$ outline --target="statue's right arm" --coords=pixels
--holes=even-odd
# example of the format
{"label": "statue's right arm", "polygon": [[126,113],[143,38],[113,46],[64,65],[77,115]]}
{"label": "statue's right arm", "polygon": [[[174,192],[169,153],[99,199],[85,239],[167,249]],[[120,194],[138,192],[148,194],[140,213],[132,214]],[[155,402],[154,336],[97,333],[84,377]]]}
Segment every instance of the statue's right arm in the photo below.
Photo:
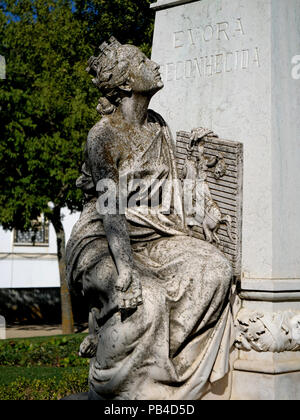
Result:
{"label": "statue's right arm", "polygon": [[[134,269],[132,252],[125,214],[119,214],[119,198],[118,194],[119,188],[119,173],[117,164],[119,157],[110,130],[101,126],[94,130],[92,129],[88,138],[86,152],[94,183],[98,192],[99,198],[104,192],[97,185],[100,180],[107,179],[114,182],[116,186],[113,193],[117,192],[116,203],[116,214],[105,214],[101,215],[109,247],[112,253],[118,274],[117,282],[115,286],[117,290],[124,293],[124,300],[122,296],[119,305],[124,308],[130,308],[135,307],[141,303],[141,293],[137,274]],[[130,286],[135,286],[135,291],[133,292]],[[130,293],[126,295],[130,288]]]}

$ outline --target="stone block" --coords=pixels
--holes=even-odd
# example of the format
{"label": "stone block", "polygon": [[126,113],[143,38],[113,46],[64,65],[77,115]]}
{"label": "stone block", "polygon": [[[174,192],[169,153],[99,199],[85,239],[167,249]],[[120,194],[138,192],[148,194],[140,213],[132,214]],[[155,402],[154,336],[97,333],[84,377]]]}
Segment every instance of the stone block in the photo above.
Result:
{"label": "stone block", "polygon": [[233,385],[232,400],[300,400],[300,372],[286,373],[277,375],[253,372],[240,371],[235,370],[233,374]]}
{"label": "stone block", "polygon": [[294,193],[300,189],[300,178],[297,172],[300,164],[299,141],[300,80],[296,78],[295,57],[299,54],[300,36],[300,0],[268,0],[201,0],[177,5],[176,1],[163,1],[153,4],[157,8],[152,58],[160,64],[165,87],[153,100],[151,106],[166,118],[175,137],[176,131],[185,130],[200,126],[211,128],[221,137],[244,143],[243,254],[243,269],[246,279],[300,279],[300,256],[299,247],[300,225],[298,221],[300,210],[300,196]]}
{"label": "stone block", "polygon": [[[242,275],[238,286],[243,310],[249,311],[249,320],[252,312],[262,315],[261,322],[267,334],[277,331],[279,337],[284,337],[286,322],[281,327],[276,320],[282,319],[288,323],[286,332],[293,335],[294,322],[300,313],[300,219],[300,179],[298,172],[300,161],[299,143],[300,121],[300,0],[205,0],[199,1],[159,0],[152,5],[156,12],[152,58],[160,64],[165,87],[152,101],[151,107],[163,115],[169,124],[174,136],[179,131],[189,131],[196,127],[205,127],[212,130],[222,138],[243,143],[244,151],[243,219],[242,242]],[[232,399],[299,399],[300,368],[298,352],[285,351],[289,346],[283,341],[281,347],[270,340],[270,347],[283,352],[240,352],[234,367]]]}

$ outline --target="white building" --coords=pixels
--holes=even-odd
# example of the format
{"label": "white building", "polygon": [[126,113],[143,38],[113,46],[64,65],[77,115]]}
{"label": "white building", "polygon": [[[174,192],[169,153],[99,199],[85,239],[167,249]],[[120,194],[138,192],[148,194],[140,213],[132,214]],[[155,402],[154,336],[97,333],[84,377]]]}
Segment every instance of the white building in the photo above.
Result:
{"label": "white building", "polygon": [[[53,226],[51,225],[45,227],[45,231],[38,233],[36,244],[32,244],[30,235],[14,231],[5,231],[0,226],[0,288],[45,288],[60,287],[59,275],[57,257],[56,235]],[[65,216],[63,221],[67,241],[71,233],[72,227],[79,218],[79,214],[71,214],[67,211],[64,211]]]}
{"label": "white building", "polygon": [[[29,232],[11,231],[5,231],[0,226],[0,314],[6,316],[6,312],[11,314],[10,309],[14,307],[16,315],[23,307],[37,308],[37,313],[47,312],[47,310],[39,310],[40,302],[51,301],[57,305],[59,300],[59,295],[60,283],[57,256],[56,235],[53,226],[51,224],[43,226],[45,227],[37,232],[35,246],[32,242],[32,236]],[[67,241],[70,236],[72,228],[79,217],[79,213],[72,214],[65,209],[63,222]],[[22,317],[16,316],[16,319],[22,319]]]}

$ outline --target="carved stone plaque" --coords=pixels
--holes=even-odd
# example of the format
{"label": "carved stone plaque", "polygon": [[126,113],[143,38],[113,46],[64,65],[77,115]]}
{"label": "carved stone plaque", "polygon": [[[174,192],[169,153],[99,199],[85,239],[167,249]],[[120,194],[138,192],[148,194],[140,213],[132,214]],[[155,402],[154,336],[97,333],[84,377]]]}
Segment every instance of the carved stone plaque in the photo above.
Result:
{"label": "carved stone plaque", "polygon": [[[217,227],[216,236],[213,240],[216,244],[225,254],[232,263],[235,277],[240,277],[241,273],[242,226],[242,197],[243,175],[243,147],[242,143],[235,142],[207,136],[202,139],[204,147],[204,157],[208,160],[215,157],[219,160],[219,164],[207,168],[207,176],[206,181],[212,198],[219,208],[223,219],[229,218],[230,222],[230,232],[223,222]],[[189,152],[191,133],[183,131],[177,132],[176,147],[176,158],[178,166],[179,177],[183,179],[183,171]],[[203,226],[191,226],[192,235],[206,241],[208,236],[205,236]],[[191,152],[191,160],[196,162],[198,151],[196,149]]]}

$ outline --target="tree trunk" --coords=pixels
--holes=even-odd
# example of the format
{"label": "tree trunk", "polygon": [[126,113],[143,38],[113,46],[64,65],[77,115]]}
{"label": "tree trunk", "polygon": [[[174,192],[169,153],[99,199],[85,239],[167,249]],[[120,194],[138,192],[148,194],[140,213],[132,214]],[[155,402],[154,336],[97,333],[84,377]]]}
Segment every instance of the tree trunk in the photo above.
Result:
{"label": "tree trunk", "polygon": [[74,324],[72,308],[70,292],[69,291],[66,274],[66,251],[65,234],[63,225],[61,219],[61,209],[56,207],[53,210],[53,215],[50,220],[54,227],[56,233],[57,243],[57,254],[58,258],[59,270],[61,289],[61,306],[62,326],[62,330],[63,334],[70,334],[74,333]]}

